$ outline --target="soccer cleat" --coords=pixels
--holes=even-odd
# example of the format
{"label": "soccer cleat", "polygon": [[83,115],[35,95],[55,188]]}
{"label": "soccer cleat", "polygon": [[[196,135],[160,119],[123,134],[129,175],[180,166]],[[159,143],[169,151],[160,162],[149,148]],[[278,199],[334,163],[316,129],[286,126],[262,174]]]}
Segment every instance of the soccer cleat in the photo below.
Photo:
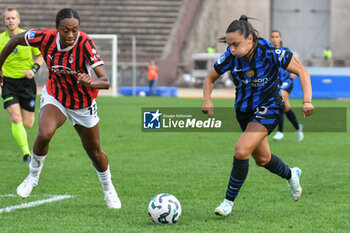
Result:
{"label": "soccer cleat", "polygon": [[29,154],[25,154],[27,155],[24,155],[22,161],[25,162],[30,162],[31,158]]}
{"label": "soccer cleat", "polygon": [[120,209],[121,207],[121,202],[113,185],[108,191],[104,191],[104,198],[106,202],[108,208]]}
{"label": "soccer cleat", "polygon": [[288,180],[287,181],[289,186],[291,190],[291,194],[294,200],[297,201],[301,198],[302,193],[302,189],[300,185],[299,181],[302,171],[300,168],[296,167],[292,168],[291,169],[291,178]]}
{"label": "soccer cleat", "polygon": [[28,197],[31,193],[34,187],[37,186],[38,182],[38,178],[36,178],[30,175],[28,175],[26,179],[17,187],[17,193],[20,197],[24,198]]}
{"label": "soccer cleat", "polygon": [[284,138],[284,134],[282,132],[278,131],[277,131],[275,135],[273,137],[274,140],[282,140]]}
{"label": "soccer cleat", "polygon": [[297,138],[299,142],[303,141],[304,137],[303,130],[303,125],[301,124],[299,124],[299,129],[297,131]]}
{"label": "soccer cleat", "polygon": [[225,200],[215,209],[215,214],[221,216],[225,217],[231,214],[234,203],[234,202],[227,199],[223,199]]}

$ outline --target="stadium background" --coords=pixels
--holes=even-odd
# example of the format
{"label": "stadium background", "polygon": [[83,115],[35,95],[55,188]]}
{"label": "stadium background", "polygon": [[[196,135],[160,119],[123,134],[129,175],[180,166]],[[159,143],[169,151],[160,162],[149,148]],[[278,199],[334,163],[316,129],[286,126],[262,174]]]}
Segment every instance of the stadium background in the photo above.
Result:
{"label": "stadium background", "polygon": [[[297,0],[293,1],[283,0],[220,0],[216,1],[208,0],[118,0],[101,1],[87,0],[25,0],[1,0],[0,5],[1,10],[10,5],[17,7],[21,15],[21,27],[27,29],[33,28],[42,29],[55,27],[55,16],[58,10],[64,7],[71,7],[77,10],[81,17],[81,30],[91,34],[116,34],[118,38],[118,87],[132,85],[133,72],[132,67],[132,36],[136,37],[136,86],[147,86],[146,67],[151,58],[158,62],[160,76],[159,85],[172,86],[193,87],[192,83],[184,78],[186,74],[191,76],[194,65],[192,58],[193,54],[206,52],[206,48],[215,44],[218,53],[225,51],[225,45],[215,43],[215,39],[224,34],[227,26],[233,19],[237,19],[242,13],[258,19],[251,21],[262,37],[269,38],[269,34],[272,29],[279,29],[282,33],[284,44],[297,53],[300,59],[305,65],[318,67],[323,66],[322,59],[322,50],[328,46],[333,50],[333,66],[350,66],[350,48],[347,44],[350,33],[350,24],[344,23],[350,21],[350,2],[346,0]],[[97,43],[106,62],[106,68],[110,72],[111,60],[111,41],[101,40]],[[46,82],[46,70],[42,69],[37,80],[39,87]],[[229,83],[220,87],[233,88]]]}

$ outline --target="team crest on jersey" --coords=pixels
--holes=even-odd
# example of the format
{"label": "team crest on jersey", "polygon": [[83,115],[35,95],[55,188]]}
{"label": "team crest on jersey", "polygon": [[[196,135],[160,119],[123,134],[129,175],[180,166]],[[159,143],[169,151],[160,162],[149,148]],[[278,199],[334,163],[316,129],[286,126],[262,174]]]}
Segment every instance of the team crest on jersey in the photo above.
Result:
{"label": "team crest on jersey", "polygon": [[73,63],[74,59],[72,55],[71,54],[68,60],[69,63]]}
{"label": "team crest on jersey", "polygon": [[91,52],[94,54],[96,54],[98,52],[94,49],[93,48]]}
{"label": "team crest on jersey", "polygon": [[253,77],[255,73],[254,70],[248,70],[247,72],[246,70],[246,75],[251,78],[252,77]]}
{"label": "team crest on jersey", "polygon": [[221,64],[225,59],[225,54],[222,55],[222,57],[221,55],[217,61],[218,64]]}
{"label": "team crest on jersey", "polygon": [[33,39],[35,36],[35,31],[31,31],[28,36],[28,39]]}
{"label": "team crest on jersey", "polygon": [[275,49],[275,53],[279,55],[281,52],[281,50],[279,49]]}

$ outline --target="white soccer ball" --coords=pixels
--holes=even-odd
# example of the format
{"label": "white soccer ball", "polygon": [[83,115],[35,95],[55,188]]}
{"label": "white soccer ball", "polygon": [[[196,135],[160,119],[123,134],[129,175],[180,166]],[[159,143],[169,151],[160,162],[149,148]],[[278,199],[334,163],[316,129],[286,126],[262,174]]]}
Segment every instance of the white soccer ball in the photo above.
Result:
{"label": "white soccer ball", "polygon": [[181,214],[181,207],[180,203],[176,197],[170,194],[166,193],[161,193],[154,197],[150,202],[148,206],[148,212],[151,219],[154,223],[159,224],[172,224],[177,222]]}
{"label": "white soccer ball", "polygon": [[139,96],[144,97],[146,96],[146,93],[144,91],[140,91],[139,94]]}

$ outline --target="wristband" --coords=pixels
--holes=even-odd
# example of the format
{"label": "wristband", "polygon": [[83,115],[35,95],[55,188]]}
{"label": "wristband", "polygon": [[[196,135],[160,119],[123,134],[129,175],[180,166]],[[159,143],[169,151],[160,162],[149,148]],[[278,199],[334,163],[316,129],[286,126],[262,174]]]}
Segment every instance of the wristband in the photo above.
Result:
{"label": "wristband", "polygon": [[40,69],[40,65],[37,63],[35,63],[31,69],[34,73],[34,74]]}
{"label": "wristband", "polygon": [[303,101],[303,105],[305,103],[311,103],[311,101]]}

